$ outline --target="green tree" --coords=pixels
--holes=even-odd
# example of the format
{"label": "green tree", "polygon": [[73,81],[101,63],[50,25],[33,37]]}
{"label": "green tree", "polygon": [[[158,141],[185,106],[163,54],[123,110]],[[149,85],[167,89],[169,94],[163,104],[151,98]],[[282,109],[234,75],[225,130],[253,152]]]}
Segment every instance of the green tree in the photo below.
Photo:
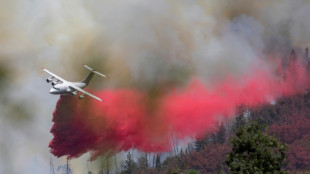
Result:
{"label": "green tree", "polygon": [[188,164],[187,160],[186,155],[183,151],[182,147],[180,153],[177,157],[176,155],[177,160],[177,164],[178,168],[183,170],[187,168]]}
{"label": "green tree", "polygon": [[161,165],[160,156],[158,153],[156,156],[155,166],[157,170],[160,170],[161,169]]}
{"label": "green tree", "polygon": [[205,144],[205,139],[201,138],[196,138],[196,141],[194,142],[195,146],[195,150],[198,152],[205,149],[204,148],[204,147],[206,143]]}
{"label": "green tree", "polygon": [[224,125],[223,122],[222,122],[219,126],[217,131],[215,135],[215,143],[217,143],[224,144],[226,140],[226,135],[227,137],[226,132],[226,130]]}
{"label": "green tree", "polygon": [[251,123],[243,126],[238,129],[234,137],[232,137],[231,142],[233,147],[231,152],[227,155],[226,163],[229,169],[234,173],[282,173],[281,168],[283,161],[285,157],[286,145],[277,141],[274,137],[263,134],[264,126],[255,121]]}
{"label": "green tree", "polygon": [[130,174],[135,173],[133,172],[137,169],[137,165],[134,161],[130,152],[128,152],[126,161],[122,164],[123,171],[120,173],[125,174]]}
{"label": "green tree", "polygon": [[138,167],[143,170],[147,169],[148,168],[147,153],[146,153],[141,156],[140,157],[138,160]]}
{"label": "green tree", "polygon": [[245,125],[246,123],[246,121],[243,115],[243,114],[244,113],[240,114],[235,118],[234,123],[232,127],[232,129],[235,133],[238,129],[239,127],[240,129],[240,127]]}

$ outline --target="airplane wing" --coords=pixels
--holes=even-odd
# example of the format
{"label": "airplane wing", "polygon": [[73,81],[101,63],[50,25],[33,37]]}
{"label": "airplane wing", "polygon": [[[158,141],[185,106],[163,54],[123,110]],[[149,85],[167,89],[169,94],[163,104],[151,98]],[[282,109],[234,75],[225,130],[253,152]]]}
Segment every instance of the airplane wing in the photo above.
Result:
{"label": "airplane wing", "polygon": [[70,87],[85,94],[90,96],[91,97],[92,97],[102,102],[103,102],[101,98],[100,100],[100,98],[95,96],[96,95],[91,94],[84,90],[79,87],[76,86],[72,84],[70,84],[69,87]]}
{"label": "airplane wing", "polygon": [[67,81],[53,73],[48,70],[44,68],[41,69],[46,72],[52,76],[60,81],[64,82],[68,82]]}

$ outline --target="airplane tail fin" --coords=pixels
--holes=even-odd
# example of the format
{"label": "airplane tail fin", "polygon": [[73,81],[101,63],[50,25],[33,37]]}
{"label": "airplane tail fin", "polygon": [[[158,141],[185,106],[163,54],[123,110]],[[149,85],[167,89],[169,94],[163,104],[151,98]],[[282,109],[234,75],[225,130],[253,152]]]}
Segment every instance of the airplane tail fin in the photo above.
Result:
{"label": "airplane tail fin", "polygon": [[100,75],[101,76],[105,78],[109,78],[107,76],[95,70],[84,64],[83,66],[89,70],[91,71],[88,75],[83,81],[84,83],[88,84],[92,78],[94,74]]}

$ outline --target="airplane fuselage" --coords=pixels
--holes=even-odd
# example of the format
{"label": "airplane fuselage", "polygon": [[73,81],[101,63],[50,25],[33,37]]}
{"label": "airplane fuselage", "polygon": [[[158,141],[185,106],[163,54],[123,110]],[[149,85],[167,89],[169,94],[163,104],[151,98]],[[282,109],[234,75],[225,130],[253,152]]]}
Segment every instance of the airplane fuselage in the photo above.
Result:
{"label": "airplane fuselage", "polygon": [[84,98],[84,95],[87,95],[102,102],[102,99],[82,89],[84,88],[88,85],[94,74],[100,75],[101,76],[105,78],[108,78],[105,75],[93,69],[86,65],[82,65],[89,70],[90,70],[90,72],[83,81],[79,82],[72,82],[65,80],[59,76],[55,74],[44,68],[42,68],[43,70],[44,71],[50,75],[52,75],[50,77],[46,79],[46,82],[52,84],[52,87],[49,92],[50,94],[59,95],[72,95],[74,96],[78,94],[78,92],[82,93],[79,97],[80,99]]}
{"label": "airplane fuselage", "polygon": [[[56,84],[50,89],[49,93],[51,94],[58,95],[74,94],[75,91],[78,91],[74,89],[69,87],[68,83],[58,83],[60,84]],[[88,85],[87,84],[80,82],[69,82],[70,84],[74,84],[74,85],[83,89],[84,88]]]}

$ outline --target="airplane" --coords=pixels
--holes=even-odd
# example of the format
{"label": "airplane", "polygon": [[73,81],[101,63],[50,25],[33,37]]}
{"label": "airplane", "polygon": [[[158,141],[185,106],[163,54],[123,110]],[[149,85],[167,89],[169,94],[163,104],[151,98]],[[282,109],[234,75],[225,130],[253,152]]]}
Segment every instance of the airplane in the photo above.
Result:
{"label": "airplane", "polygon": [[79,99],[85,98],[84,97],[85,94],[89,96],[102,102],[104,102],[100,98],[82,89],[84,88],[88,85],[94,74],[100,75],[101,76],[105,78],[109,78],[107,76],[93,69],[86,65],[82,65],[89,70],[90,70],[90,72],[84,80],[80,82],[73,82],[67,81],[53,73],[48,70],[44,68],[41,69],[50,75],[52,76],[48,78],[47,77],[46,82],[49,83],[51,82],[52,87],[49,92],[50,94],[61,95],[70,95],[74,96],[78,94],[78,92],[84,93],[83,94],[79,95]]}

